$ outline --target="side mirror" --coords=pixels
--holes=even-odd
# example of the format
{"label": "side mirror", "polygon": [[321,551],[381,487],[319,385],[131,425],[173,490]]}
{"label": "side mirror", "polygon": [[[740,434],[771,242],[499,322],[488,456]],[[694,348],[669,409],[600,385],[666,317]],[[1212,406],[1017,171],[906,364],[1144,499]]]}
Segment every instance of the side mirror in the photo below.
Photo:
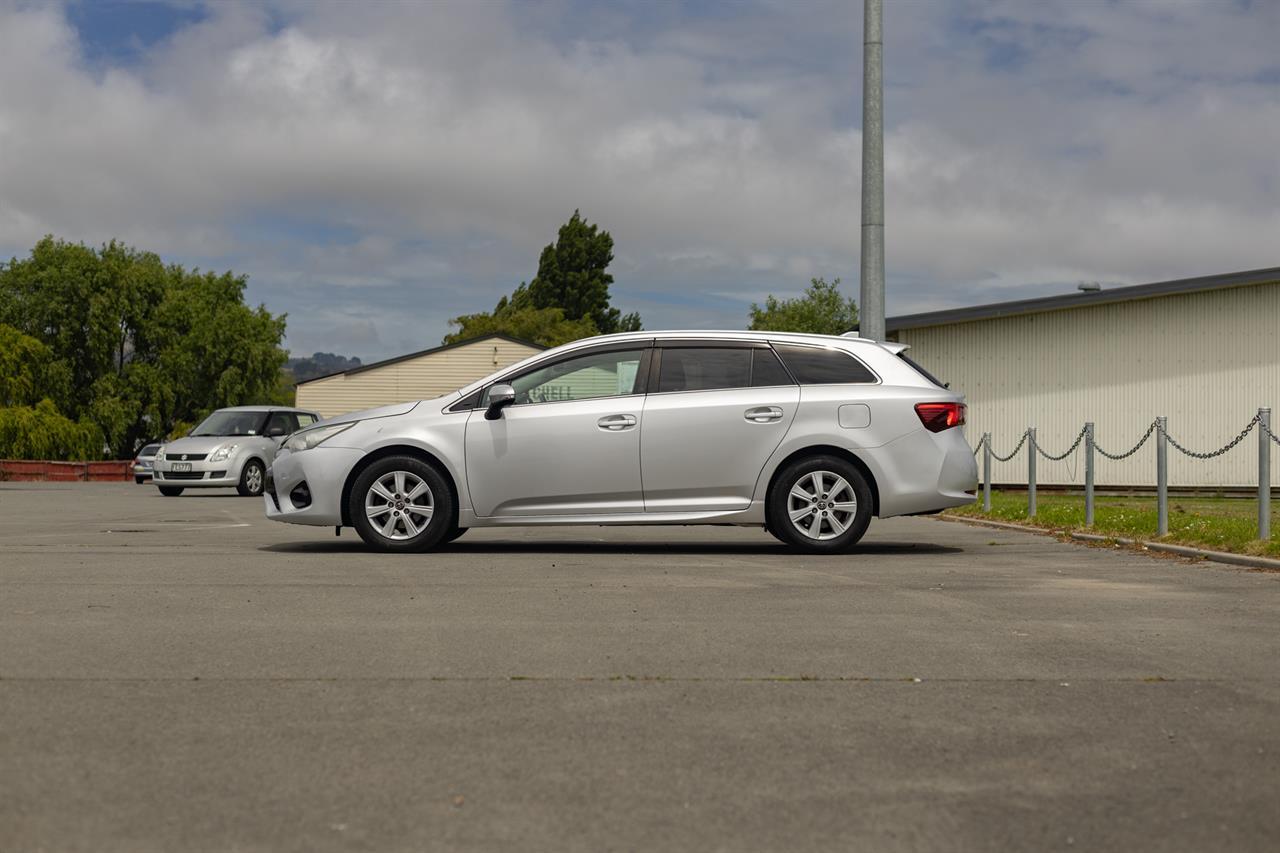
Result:
{"label": "side mirror", "polygon": [[488,395],[488,406],[484,416],[488,420],[496,420],[502,417],[501,410],[515,401],[515,392],[511,385],[505,384],[498,384],[490,387]]}
{"label": "side mirror", "polygon": [[267,437],[276,438],[284,437],[286,434],[285,428],[280,426],[275,426],[268,429],[266,433]]}

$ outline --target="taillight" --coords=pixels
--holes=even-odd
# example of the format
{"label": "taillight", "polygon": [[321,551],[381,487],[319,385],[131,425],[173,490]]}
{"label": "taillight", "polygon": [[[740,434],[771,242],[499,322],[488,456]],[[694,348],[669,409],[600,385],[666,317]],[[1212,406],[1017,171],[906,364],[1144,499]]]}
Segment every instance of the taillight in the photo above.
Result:
{"label": "taillight", "polygon": [[963,403],[949,402],[938,402],[936,403],[920,403],[915,405],[915,410],[925,428],[932,432],[938,432],[965,424],[966,407]]}

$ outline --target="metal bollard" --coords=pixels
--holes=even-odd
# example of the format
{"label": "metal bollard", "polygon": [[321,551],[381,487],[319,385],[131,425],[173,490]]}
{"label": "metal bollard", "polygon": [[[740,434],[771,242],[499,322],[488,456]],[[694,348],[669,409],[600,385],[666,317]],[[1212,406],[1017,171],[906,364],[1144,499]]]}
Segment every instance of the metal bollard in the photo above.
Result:
{"label": "metal bollard", "polygon": [[1258,454],[1258,539],[1270,540],[1270,441],[1269,436],[1271,408],[1266,407],[1258,409],[1258,417],[1260,424]]}
{"label": "metal bollard", "polygon": [[1157,510],[1158,514],[1157,523],[1157,537],[1167,536],[1168,530],[1167,459],[1167,439],[1166,435],[1167,417],[1161,416],[1157,419]]}
{"label": "metal bollard", "polygon": [[986,432],[983,437],[983,512],[990,512],[991,508],[991,469],[992,461],[991,438],[991,432]]}
{"label": "metal bollard", "polygon": [[1091,528],[1094,524],[1094,422],[1085,422],[1085,526]]}
{"label": "metal bollard", "polygon": [[1034,518],[1036,514],[1036,463],[1037,451],[1035,427],[1029,427],[1027,440],[1028,448],[1028,518]]}

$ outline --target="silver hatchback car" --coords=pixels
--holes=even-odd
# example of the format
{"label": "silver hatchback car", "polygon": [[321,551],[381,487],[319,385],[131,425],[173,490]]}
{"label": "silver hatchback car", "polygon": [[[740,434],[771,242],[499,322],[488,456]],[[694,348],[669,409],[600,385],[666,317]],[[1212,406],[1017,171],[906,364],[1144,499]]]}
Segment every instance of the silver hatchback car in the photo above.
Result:
{"label": "silver hatchback car", "polygon": [[872,517],[930,513],[973,501],[977,483],[976,463],[961,430],[966,414],[962,400],[904,357],[902,345],[850,337],[750,332],[637,332],[586,339],[543,352],[446,396],[335,417],[290,436],[269,470],[265,501],[268,518],[291,523],[355,528],[368,545],[383,551],[421,551],[456,538],[471,527],[538,525],[729,524],[765,527],[782,541],[805,551],[832,553],[847,549],[861,538]]}
{"label": "silver hatchback car", "polygon": [[293,432],[309,427],[320,419],[316,413],[298,409],[263,406],[247,406],[220,409],[212,413],[186,436],[163,445],[157,450],[152,469],[153,482],[164,496],[179,496],[187,488],[235,487],[242,496],[259,496],[263,493],[266,472],[284,439]]}

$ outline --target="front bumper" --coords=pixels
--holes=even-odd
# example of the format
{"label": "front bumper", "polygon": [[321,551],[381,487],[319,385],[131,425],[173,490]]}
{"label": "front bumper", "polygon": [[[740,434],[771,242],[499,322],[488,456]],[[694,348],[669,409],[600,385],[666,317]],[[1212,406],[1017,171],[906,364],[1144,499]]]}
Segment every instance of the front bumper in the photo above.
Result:
{"label": "front bumper", "polygon": [[171,462],[156,460],[150,472],[154,484],[188,488],[234,487],[239,485],[241,462],[233,458],[213,463],[204,460],[188,462],[192,469],[187,472],[173,472]]}
{"label": "front bumper", "polygon": [[[351,470],[364,455],[364,451],[358,449],[320,446],[308,450],[292,453],[285,451],[279,454],[268,471],[267,484],[264,494],[266,516],[274,521],[319,526],[342,526],[342,489]],[[304,494],[298,489],[305,485],[305,493],[309,493],[310,503],[304,506],[293,499]]]}

